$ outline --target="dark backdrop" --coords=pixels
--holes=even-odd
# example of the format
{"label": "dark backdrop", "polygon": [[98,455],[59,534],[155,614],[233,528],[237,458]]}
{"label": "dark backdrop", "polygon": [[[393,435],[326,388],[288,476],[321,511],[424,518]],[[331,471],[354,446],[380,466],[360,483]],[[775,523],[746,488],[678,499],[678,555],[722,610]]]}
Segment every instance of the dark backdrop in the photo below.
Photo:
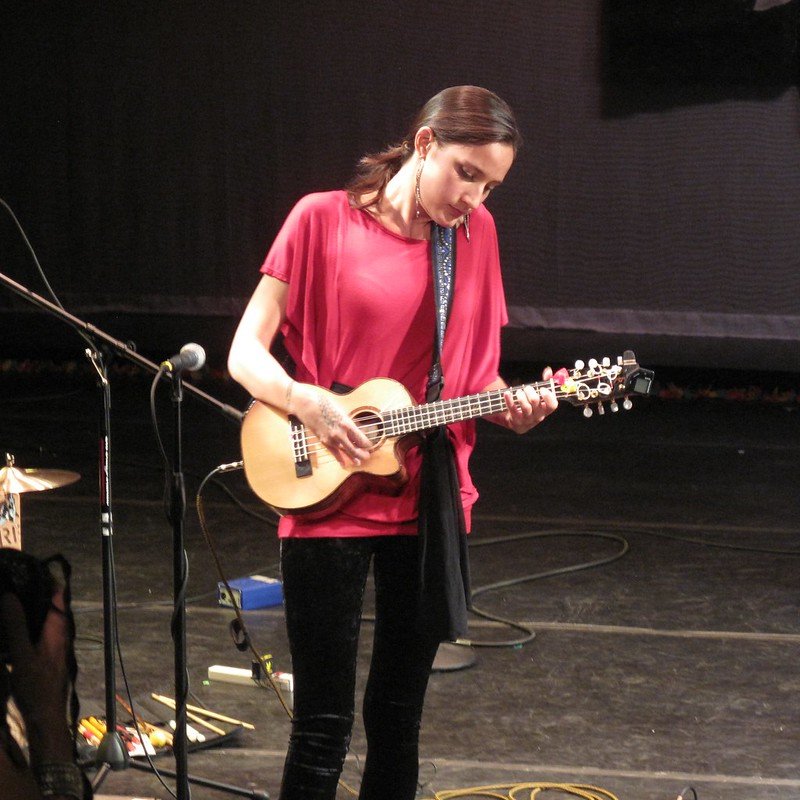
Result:
{"label": "dark backdrop", "polygon": [[[305,192],[342,186],[358,157],[398,138],[418,105],[447,84],[478,83],[497,91],[515,107],[527,141],[518,163],[490,204],[498,222],[512,325],[505,338],[508,356],[535,361],[603,355],[602,348],[636,347],[642,362],[794,370],[800,365],[800,119],[797,88],[797,3],[728,1],[517,0],[513,2],[197,2],[38,3],[7,10],[0,32],[2,95],[0,191],[26,229],[53,286],[69,310],[161,357],[191,338],[207,345],[218,367],[270,241],[293,202]],[[0,293],[0,356],[80,351],[78,340],[4,289]],[[16,230],[4,212],[0,221],[0,270],[39,293],[45,292]]]}

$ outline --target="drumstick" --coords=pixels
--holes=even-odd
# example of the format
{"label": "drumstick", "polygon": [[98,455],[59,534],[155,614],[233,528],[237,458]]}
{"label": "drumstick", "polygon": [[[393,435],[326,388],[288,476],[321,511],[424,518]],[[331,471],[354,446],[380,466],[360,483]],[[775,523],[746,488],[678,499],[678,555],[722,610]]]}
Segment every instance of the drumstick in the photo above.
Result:
{"label": "drumstick", "polygon": [[[187,710],[186,716],[197,724],[202,726],[210,730],[220,736],[226,735],[226,731],[210,723],[199,716],[188,711]],[[172,710],[176,710],[176,706],[175,702],[169,698],[151,693],[152,698],[172,709]]]}
{"label": "drumstick", "polygon": [[[256,730],[253,724],[229,717],[220,713],[211,711],[207,709],[189,704],[186,705],[187,710],[206,717],[231,724],[240,726],[250,730]],[[174,709],[174,700],[168,697],[152,694],[152,698],[167,704],[166,700]]]}

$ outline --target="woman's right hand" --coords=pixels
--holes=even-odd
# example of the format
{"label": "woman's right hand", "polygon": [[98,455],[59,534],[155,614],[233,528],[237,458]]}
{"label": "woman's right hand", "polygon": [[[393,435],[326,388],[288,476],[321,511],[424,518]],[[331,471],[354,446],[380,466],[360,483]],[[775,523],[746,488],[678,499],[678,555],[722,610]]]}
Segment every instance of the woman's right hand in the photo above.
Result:
{"label": "woman's right hand", "polygon": [[296,416],[313,432],[344,468],[358,467],[369,458],[371,443],[337,402],[334,395],[313,385],[292,381],[270,351],[270,346],[286,314],[288,284],[269,275],[264,275],[250,300],[237,329],[229,354],[228,365],[230,373],[253,397]]}
{"label": "woman's right hand", "polygon": [[332,395],[311,384],[300,383],[292,381],[287,392],[287,412],[299,418],[307,428],[311,430],[344,468],[359,467],[369,458],[372,444],[365,434],[361,431]]}

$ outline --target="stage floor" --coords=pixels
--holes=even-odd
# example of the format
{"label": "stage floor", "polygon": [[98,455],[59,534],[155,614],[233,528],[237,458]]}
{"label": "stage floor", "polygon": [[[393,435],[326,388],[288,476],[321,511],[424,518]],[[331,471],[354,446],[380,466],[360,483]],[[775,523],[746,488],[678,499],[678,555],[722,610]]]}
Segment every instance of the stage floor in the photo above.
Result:
{"label": "stage floor", "polygon": [[[568,406],[524,438],[481,422],[473,469],[482,496],[476,509],[471,554],[475,606],[534,630],[532,642],[514,644],[524,633],[477,616],[470,621],[474,666],[432,675],[421,733],[421,797],[487,784],[549,783],[597,786],[623,800],[671,800],[690,785],[701,800],[789,800],[800,797],[800,410],[796,402],[639,399],[633,411],[588,419]],[[0,444],[22,467],[72,469],[83,476],[75,485],[22,496],[23,548],[41,556],[62,552],[72,564],[81,712],[102,717],[105,707],[101,535],[98,493],[97,426],[99,394],[89,373],[5,371],[0,406]],[[167,720],[171,712],[151,699],[151,692],[174,697],[173,643],[171,639],[173,530],[164,513],[165,467],[158,452],[149,409],[149,379],[121,370],[112,375],[112,471],[113,545],[118,602],[117,692],[125,694],[121,665],[136,705],[145,718]],[[234,615],[216,602],[217,573],[193,503],[199,483],[216,465],[239,460],[238,427],[190,395],[183,405],[184,460],[189,506],[184,534],[189,566],[187,613],[188,671],[193,703],[254,724],[255,730],[237,730],[221,745],[189,754],[189,773],[277,796],[289,722],[273,694],[258,687],[207,681],[210,665],[250,668],[250,656],[235,649],[228,627]],[[208,526],[228,577],[278,576],[278,547],[271,513],[251,494],[240,471],[207,485],[204,496]],[[245,612],[253,640],[277,670],[291,672],[281,608]],[[168,798],[168,792],[150,772],[130,769],[108,773],[100,790],[105,795]],[[366,744],[359,719],[343,780],[357,789]],[[156,394],[161,433],[171,453],[172,409],[166,383]],[[245,400],[235,387],[208,379],[201,388],[242,409]],[[370,653],[371,621],[362,627],[359,692]],[[225,797],[226,793],[193,785],[195,800]],[[175,769],[168,754],[155,764]]]}

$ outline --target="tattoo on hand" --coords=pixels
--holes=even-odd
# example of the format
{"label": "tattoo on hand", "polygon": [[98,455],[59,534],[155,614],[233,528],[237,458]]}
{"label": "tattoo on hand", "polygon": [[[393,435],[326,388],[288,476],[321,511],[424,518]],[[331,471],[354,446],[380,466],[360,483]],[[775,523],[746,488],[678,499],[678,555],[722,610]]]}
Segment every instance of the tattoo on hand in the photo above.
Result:
{"label": "tattoo on hand", "polygon": [[334,408],[326,397],[322,396],[319,400],[319,407],[323,420],[330,429],[340,424],[342,418],[339,412]]}

